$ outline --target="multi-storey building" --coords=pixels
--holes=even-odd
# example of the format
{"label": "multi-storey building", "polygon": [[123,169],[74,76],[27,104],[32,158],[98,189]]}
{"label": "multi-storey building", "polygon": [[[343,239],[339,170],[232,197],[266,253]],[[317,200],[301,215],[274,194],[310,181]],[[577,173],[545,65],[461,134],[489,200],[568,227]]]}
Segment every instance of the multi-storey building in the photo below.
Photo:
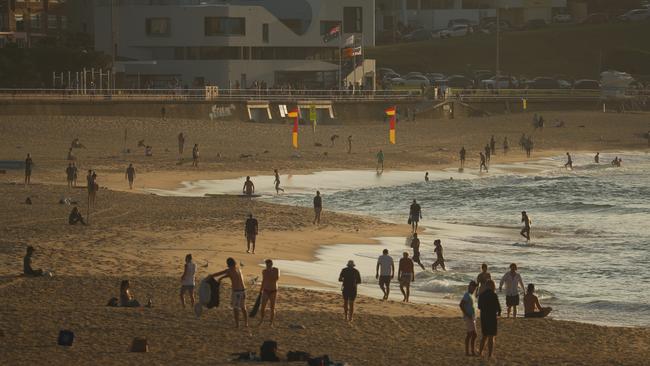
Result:
{"label": "multi-storey building", "polygon": [[[124,86],[137,88],[179,86],[198,87],[205,85],[215,85],[221,88],[249,88],[254,85],[303,87],[308,88],[332,88],[345,79],[350,69],[343,70],[339,49],[353,36],[365,46],[375,45],[374,0],[158,0],[96,0],[95,17],[95,49],[114,56],[116,71],[123,76]],[[373,75],[372,65],[365,62],[364,72],[359,72],[356,81],[370,84],[363,78]],[[341,31],[338,36],[332,36],[337,25]]]}
{"label": "multi-storey building", "polygon": [[57,37],[63,33],[67,27],[67,17],[65,13],[65,0],[4,0],[0,2],[0,48],[9,43],[16,43],[22,47],[29,47],[40,40],[47,37]]}

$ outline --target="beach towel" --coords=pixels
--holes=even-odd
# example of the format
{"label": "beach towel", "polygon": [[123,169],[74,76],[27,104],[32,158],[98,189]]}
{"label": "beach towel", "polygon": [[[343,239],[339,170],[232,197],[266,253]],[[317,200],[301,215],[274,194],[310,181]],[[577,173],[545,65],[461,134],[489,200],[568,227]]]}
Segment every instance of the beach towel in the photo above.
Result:
{"label": "beach towel", "polygon": [[253,307],[249,313],[249,317],[254,318],[256,315],[259,309],[261,301],[261,299],[262,293],[258,294],[257,298]]}

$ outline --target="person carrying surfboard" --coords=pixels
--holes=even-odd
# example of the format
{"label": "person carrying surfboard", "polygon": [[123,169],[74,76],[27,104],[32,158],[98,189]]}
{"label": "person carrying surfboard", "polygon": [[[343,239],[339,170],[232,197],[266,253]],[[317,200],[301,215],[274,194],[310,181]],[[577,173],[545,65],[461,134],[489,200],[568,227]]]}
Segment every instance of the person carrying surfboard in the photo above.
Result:
{"label": "person carrying surfboard", "polygon": [[216,280],[220,281],[225,278],[229,278],[231,281],[231,304],[233,308],[233,312],[236,328],[239,328],[239,312],[241,311],[243,316],[244,326],[248,328],[248,314],[246,308],[246,290],[243,277],[241,270],[237,265],[235,260],[230,256],[226,261],[228,268],[210,275],[212,277],[221,277]]}

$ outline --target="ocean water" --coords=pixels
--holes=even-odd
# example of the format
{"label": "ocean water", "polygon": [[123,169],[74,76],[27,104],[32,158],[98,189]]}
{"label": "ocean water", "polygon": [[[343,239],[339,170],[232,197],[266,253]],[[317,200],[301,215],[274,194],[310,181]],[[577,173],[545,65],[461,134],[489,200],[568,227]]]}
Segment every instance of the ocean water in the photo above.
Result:
{"label": "ocean water", "polygon": [[[276,203],[310,206],[315,189],[321,190],[326,210],[356,213],[375,217],[386,221],[406,224],[410,202],[415,198],[421,204],[424,218],[420,223],[427,231],[420,235],[422,258],[427,270],[417,272],[413,296],[416,301],[435,303],[458,303],[469,280],[477,278],[481,263],[487,263],[497,285],[511,262],[517,263],[525,284],[534,283],[543,306],[553,306],[553,318],[622,326],[650,326],[650,292],[645,288],[650,282],[650,155],[642,153],[601,154],[601,164],[594,164],[592,155],[574,155],[574,170],[563,170],[564,157],[550,158],[527,163],[503,165],[493,164],[489,174],[480,175],[472,168],[461,174],[455,169],[430,172],[430,182],[424,182],[424,172],[385,172],[379,175],[372,171],[348,171],[326,172],[297,176],[281,176],[286,193],[275,196],[272,176],[252,177],[264,199]],[[404,237],[380,238],[380,245],[340,245],[324,247],[318,251],[316,262],[278,261],[277,265],[285,271],[335,286],[339,271],[349,259],[355,260],[363,278],[362,293],[377,297],[381,295],[374,278],[376,259],[383,248],[388,248],[395,261],[401,257],[401,252],[411,250],[405,243],[410,231],[405,227]],[[242,179],[190,182],[181,190],[162,194],[201,195],[205,193],[233,193],[241,191]],[[434,239],[441,239],[444,247],[447,271],[431,272]],[[521,210],[527,210],[532,220],[532,238],[530,242],[519,236]],[[609,165],[615,154],[623,158],[623,166],[619,168]],[[398,287],[394,283],[392,299],[401,300]]]}

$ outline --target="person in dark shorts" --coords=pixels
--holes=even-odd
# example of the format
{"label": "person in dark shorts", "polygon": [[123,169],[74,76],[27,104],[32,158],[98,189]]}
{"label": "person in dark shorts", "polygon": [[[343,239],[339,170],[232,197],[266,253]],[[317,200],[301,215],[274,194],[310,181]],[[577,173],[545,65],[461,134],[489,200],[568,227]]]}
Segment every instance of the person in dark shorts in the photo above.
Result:
{"label": "person in dark shorts", "polygon": [[379,282],[379,286],[382,291],[384,295],[382,300],[387,300],[389,296],[390,290],[390,283],[394,276],[394,262],[392,257],[387,254],[389,253],[388,249],[384,249],[382,255],[378,259],[376,267],[376,278]]}
{"label": "person in dark shorts", "polygon": [[488,168],[486,164],[486,159],[485,155],[481,152],[479,152],[480,158],[480,165],[479,172],[482,172],[484,168],[486,172],[488,172]]}
{"label": "person in dark shorts", "polygon": [[87,225],[77,207],[75,205],[69,215],[69,223],[70,225],[74,225],[79,222],[83,225]]}
{"label": "person in dark shorts", "polygon": [[415,281],[414,267],[414,263],[409,257],[408,251],[403,253],[403,258],[400,259],[398,270],[398,279],[400,286],[400,290],[404,297],[403,302],[409,302],[410,292],[410,287],[411,283]]}
{"label": "person in dark shorts", "polygon": [[132,164],[129,164],[128,168],[127,168],[125,173],[125,177],[128,181],[130,190],[131,189],[133,189],[133,185],[136,173],[135,169]]}
{"label": "person in dark shorts", "polygon": [[183,158],[182,157],[182,155],[184,151],[185,136],[184,136],[183,132],[180,132],[177,138],[178,140],[178,147],[179,157]]}
{"label": "person in dark shorts", "polygon": [[496,153],[496,141],[494,135],[492,135],[490,141],[489,146],[490,144],[490,151],[491,155],[495,155]]}
{"label": "person in dark shorts", "polygon": [[529,217],[528,216],[526,211],[522,211],[522,216],[521,221],[524,225],[520,233],[520,235],[524,237],[528,240],[530,240],[531,221]]}
{"label": "person in dark shorts", "polygon": [[481,266],[481,272],[477,277],[478,288],[476,294],[478,296],[480,296],[487,288],[487,282],[491,279],[491,275],[488,271],[488,266],[485,262]]}
{"label": "person in dark shorts", "polygon": [[573,170],[572,162],[572,158],[569,152],[566,153],[567,159],[567,161],[565,165],[564,166],[566,170],[571,169]]}
{"label": "person in dark shorts", "polygon": [[420,251],[420,245],[421,243],[417,235],[417,233],[413,233],[412,239],[410,245],[413,250],[413,255],[412,260],[413,262],[419,264],[423,271],[425,268],[420,259],[421,254]]}
{"label": "person in dark shorts", "polygon": [[42,269],[33,269],[31,265],[32,256],[35,250],[32,246],[28,246],[26,249],[26,254],[24,257],[23,261],[24,275],[29,276],[43,276],[44,273]]}
{"label": "person in dark shorts", "polygon": [[445,271],[446,271],[444,258],[443,255],[443,250],[440,239],[436,239],[434,242],[435,250],[434,248],[434,253],[435,253],[437,257],[436,261],[432,264],[432,269],[433,271],[437,271],[437,266],[440,265],[444,272]]}
{"label": "person in dark shorts", "polygon": [[192,167],[198,167],[200,153],[199,150],[199,145],[197,144],[195,144],[192,150]]}
{"label": "person in dark shorts", "polygon": [[66,169],[66,177],[68,188],[72,188],[74,179],[74,174],[75,172],[71,162]]}
{"label": "person in dark shorts", "polygon": [[284,189],[280,188],[280,177],[277,169],[274,169],[274,174],[275,178],[274,181],[276,192],[276,194],[279,194],[280,191],[284,192]]}
{"label": "person in dark shorts", "polygon": [[501,315],[501,309],[498,297],[495,291],[495,282],[489,279],[487,283],[487,289],[478,297],[478,307],[480,311],[480,315],[482,336],[479,349],[479,356],[482,356],[486,342],[488,346],[488,358],[492,358],[494,351],[494,347],[496,342],[495,338],[497,335],[497,317]]}
{"label": "person in dark shorts", "polygon": [[464,147],[464,145],[459,152],[460,164],[460,168],[463,169],[464,169],[464,166],[466,158],[466,151]]}
{"label": "person in dark shorts", "polygon": [[505,284],[506,289],[506,295],[507,315],[508,318],[512,309],[513,314],[513,318],[516,318],[517,312],[517,307],[520,303],[518,288],[520,284],[522,291],[525,291],[525,287],[522,279],[519,273],[517,273],[517,265],[513,262],[510,266],[510,271],[505,274],[501,279],[499,287],[500,292]]}
{"label": "person in dark shorts", "polygon": [[253,218],[253,214],[249,214],[249,218],[245,221],[245,235],[247,242],[247,253],[251,253],[251,243],[252,245],[252,254],[255,254],[256,237],[258,233],[258,223],[257,219]]}
{"label": "person in dark shorts", "polygon": [[349,260],[346,267],[342,269],[339,278],[339,282],[342,282],[342,295],[344,303],[344,313],[346,321],[351,322],[353,321],[354,308],[354,304],[357,294],[357,287],[361,282],[361,277],[359,271],[354,268],[355,264],[353,260]]}
{"label": "person in dark shorts", "polygon": [[243,194],[244,194],[250,197],[251,196],[255,193],[255,188],[254,184],[251,179],[250,176],[247,176],[243,186],[243,191],[242,189]]}
{"label": "person in dark shorts", "polygon": [[549,315],[552,310],[552,307],[543,307],[540,305],[538,297],[534,294],[535,290],[535,286],[532,283],[527,286],[527,291],[524,297],[525,317],[528,318],[543,318]]}
{"label": "person in dark shorts", "polygon": [[25,169],[24,184],[26,185],[30,184],[32,171],[33,167],[34,164],[30,154],[28,153],[26,158],[25,161]]}
{"label": "person in dark shorts", "polygon": [[419,220],[422,218],[421,210],[421,206],[417,203],[415,198],[410,206],[409,219],[409,223],[412,227],[412,232],[415,233],[417,232]]}
{"label": "person in dark shorts", "polygon": [[313,224],[320,224],[320,221],[322,209],[322,198],[319,191],[317,191],[315,196],[313,200],[313,203],[315,215],[313,222]]}

